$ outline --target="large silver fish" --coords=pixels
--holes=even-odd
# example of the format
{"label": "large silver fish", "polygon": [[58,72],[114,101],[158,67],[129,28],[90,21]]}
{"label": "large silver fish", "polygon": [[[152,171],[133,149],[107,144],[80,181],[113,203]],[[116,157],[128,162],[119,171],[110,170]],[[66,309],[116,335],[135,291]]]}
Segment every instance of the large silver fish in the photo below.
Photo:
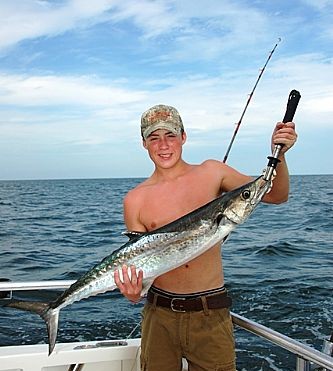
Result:
{"label": "large silver fish", "polygon": [[235,190],[228,192],[203,206],[184,216],[164,226],[153,231],[132,236],[129,241],[101,261],[74,283],[55,300],[49,303],[39,302],[20,301],[12,300],[7,306],[30,311],[37,313],[43,318],[47,325],[49,345],[49,355],[53,350],[57,339],[59,311],[74,302],[88,297],[116,289],[114,278],[114,271],[125,265],[134,265],[143,271],[143,296],[147,291],[155,278],[190,261],[203,253],[216,244],[225,240],[232,230],[248,218],[270,187],[270,182],[264,181],[261,176],[255,180]]}

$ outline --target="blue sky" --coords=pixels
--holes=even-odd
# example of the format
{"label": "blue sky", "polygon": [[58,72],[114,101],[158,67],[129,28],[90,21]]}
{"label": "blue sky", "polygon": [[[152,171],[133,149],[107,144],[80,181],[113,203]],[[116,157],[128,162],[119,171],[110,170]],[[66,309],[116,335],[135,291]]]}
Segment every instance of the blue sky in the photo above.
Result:
{"label": "blue sky", "polygon": [[300,140],[287,155],[290,174],[312,174],[333,173],[332,149],[333,85],[333,2],[329,0],[259,0],[255,1],[195,0],[25,0],[0,0],[0,179],[106,178],[113,177],[147,177],[154,169],[141,143],[139,126],[141,113],[154,104],[174,105],[180,111],[189,138],[184,148],[184,159],[195,164],[208,158],[223,159],[232,134],[259,73],[275,44],[281,39],[256,90],[228,159],[228,164],[247,174],[259,174],[266,165],[270,149],[270,137],[275,123],[283,118],[289,92],[293,89],[299,90],[302,96],[295,119]]}

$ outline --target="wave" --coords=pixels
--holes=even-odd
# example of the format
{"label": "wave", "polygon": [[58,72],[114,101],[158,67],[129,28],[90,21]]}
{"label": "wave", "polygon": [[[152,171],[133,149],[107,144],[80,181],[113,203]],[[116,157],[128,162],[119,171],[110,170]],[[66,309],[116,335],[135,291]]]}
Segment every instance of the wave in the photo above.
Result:
{"label": "wave", "polygon": [[256,251],[253,253],[256,255],[279,256],[293,256],[298,255],[301,250],[299,247],[295,246],[295,244],[288,242],[278,242],[275,244],[269,244],[262,247],[257,247]]}

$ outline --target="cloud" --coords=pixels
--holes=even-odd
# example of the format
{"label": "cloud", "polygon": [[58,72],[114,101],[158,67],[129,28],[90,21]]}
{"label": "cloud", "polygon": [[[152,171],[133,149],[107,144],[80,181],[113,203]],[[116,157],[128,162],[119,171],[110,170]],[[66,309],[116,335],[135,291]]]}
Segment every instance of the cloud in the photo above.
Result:
{"label": "cloud", "polygon": [[31,106],[44,106],[61,105],[68,106],[72,105],[89,106],[112,106],[120,104],[135,102],[144,99],[146,93],[143,91],[132,91],[116,85],[112,86],[112,82],[106,81],[101,81],[97,78],[92,76],[85,76],[81,77],[71,76],[52,76],[54,75],[42,76],[10,75],[0,74],[0,84],[2,87],[0,93],[0,104],[8,105]]}
{"label": "cloud", "polygon": [[[333,114],[333,58],[324,55],[320,53],[309,53],[285,58],[281,58],[271,64],[270,71],[269,82],[276,87],[275,93],[281,94],[285,87],[294,88],[301,91],[302,96],[301,107],[308,114],[314,115],[320,112],[324,114],[328,113]],[[327,120],[322,121],[320,125],[330,125],[329,120],[327,115]]]}
{"label": "cloud", "polygon": [[[52,37],[73,30],[88,28],[100,23],[107,22],[115,24],[123,22],[130,22],[137,27],[138,33],[143,39],[164,38],[165,44],[172,44],[174,49],[169,58],[182,57],[215,57],[222,51],[235,48],[238,42],[258,43],[259,40],[270,39],[271,35],[268,31],[274,24],[268,21],[267,15],[253,6],[229,1],[212,0],[208,3],[198,2],[195,7],[191,0],[176,1],[172,0],[161,0],[157,1],[145,0],[138,1],[130,0],[97,0],[93,1],[85,0],[70,0],[62,2],[42,1],[35,0],[27,1],[13,0],[9,2],[0,2],[0,10],[3,20],[0,25],[0,50],[12,46],[24,40],[42,37]],[[205,53],[199,53],[192,45],[198,45]],[[275,27],[280,27],[284,25],[284,21],[280,19],[279,24],[275,23]],[[243,17],[247,22],[239,22]]]}
{"label": "cloud", "polygon": [[0,24],[0,49],[14,45],[23,40],[36,38],[46,36],[52,36],[63,33],[76,27],[81,27],[85,25],[91,25],[102,20],[98,19],[114,6],[115,1],[109,0],[95,0],[92,2],[88,0],[73,0],[62,3],[47,1],[36,0],[28,1],[12,0],[9,2],[0,2],[0,12],[2,16],[2,21]]}
{"label": "cloud", "polygon": [[[43,37],[53,37],[74,30],[92,29],[94,25],[103,23],[114,24],[127,24],[136,27],[136,38],[142,41],[146,47],[154,48],[163,45],[159,54],[153,57],[156,63],[171,63],[177,61],[216,60],[228,51],[245,57],[243,50],[245,46],[250,59],[260,44],[275,40],[283,33],[288,35],[296,29],[305,32],[308,26],[305,15],[278,16],[272,17],[273,9],[261,7],[252,2],[244,2],[213,0],[206,2],[198,2],[193,6],[193,0],[160,0],[156,1],[146,0],[137,1],[133,0],[99,0],[93,1],[85,0],[49,1],[35,0],[27,1],[13,0],[9,2],[0,2],[0,10],[3,20],[0,25],[0,49],[3,53],[6,48],[12,47],[25,40]],[[321,15],[320,30],[322,37],[332,37],[332,29],[330,19],[327,15],[328,1],[323,0],[317,4],[311,0],[305,1]],[[151,39],[159,39],[157,44],[151,43]],[[253,49],[249,48],[252,44]]]}
{"label": "cloud", "polygon": [[[101,121],[112,119],[121,122],[124,118],[124,111],[130,111],[134,114],[126,119],[135,121],[141,112],[151,105],[162,103],[173,104],[181,110],[190,128],[198,131],[227,126],[237,122],[246,102],[247,98],[257,78],[257,71],[246,69],[240,74],[236,71],[213,78],[206,74],[189,75],[181,77],[153,78],[134,83],[135,87],[128,87],[127,79],[115,81],[104,80],[95,76],[52,76],[0,75],[0,102],[3,106],[41,109],[48,106],[49,112],[42,112],[45,118],[57,115],[69,120],[80,118]],[[264,75],[252,100],[246,119],[262,126],[269,120],[278,120],[286,103],[288,92],[294,88],[302,93],[301,108],[308,115],[314,115],[319,112],[325,116],[318,125],[330,125],[329,114],[333,114],[333,60],[319,54],[312,53],[285,58],[281,57],[271,63]],[[61,110],[55,110],[61,106]]]}
{"label": "cloud", "polygon": [[309,5],[312,7],[321,11],[325,11],[332,7],[332,1],[330,0],[303,0],[304,3]]}

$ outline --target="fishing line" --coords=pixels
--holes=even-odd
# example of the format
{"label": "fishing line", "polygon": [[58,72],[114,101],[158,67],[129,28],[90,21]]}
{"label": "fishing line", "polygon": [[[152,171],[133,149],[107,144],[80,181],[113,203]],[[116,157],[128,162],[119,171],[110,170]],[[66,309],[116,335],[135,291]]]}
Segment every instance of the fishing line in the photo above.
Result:
{"label": "fishing line", "polygon": [[249,96],[243,111],[239,120],[236,126],[232,137],[223,160],[223,163],[226,163],[228,157],[232,146],[237,134],[246,111],[255,91],[256,88],[270,60],[278,45],[281,41],[281,38],[278,38],[278,40],[274,47],[269,54],[269,55],[263,67],[260,71],[260,73]]}

